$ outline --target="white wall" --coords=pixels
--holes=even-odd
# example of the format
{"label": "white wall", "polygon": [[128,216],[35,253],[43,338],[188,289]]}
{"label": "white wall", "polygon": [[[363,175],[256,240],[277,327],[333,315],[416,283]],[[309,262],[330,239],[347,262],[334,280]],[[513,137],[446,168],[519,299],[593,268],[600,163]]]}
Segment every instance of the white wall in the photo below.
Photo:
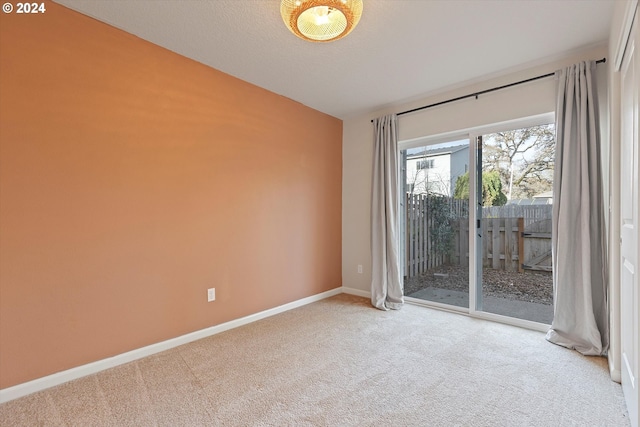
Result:
{"label": "white wall", "polygon": [[[533,66],[489,79],[483,82],[464,85],[449,91],[399,104],[386,109],[343,120],[343,212],[342,279],[344,287],[365,291],[370,291],[371,275],[370,219],[372,159],[373,155],[373,130],[371,119],[385,114],[398,112],[436,102],[552,72],[582,60],[600,59],[608,55],[605,45],[595,47],[540,65]],[[399,117],[399,132],[401,140],[412,139],[551,112],[555,110],[555,96],[556,80],[552,77],[480,96],[478,100],[471,98]],[[357,274],[357,264],[364,265],[363,274]],[[607,99],[606,85],[600,85],[605,94],[601,98]]]}

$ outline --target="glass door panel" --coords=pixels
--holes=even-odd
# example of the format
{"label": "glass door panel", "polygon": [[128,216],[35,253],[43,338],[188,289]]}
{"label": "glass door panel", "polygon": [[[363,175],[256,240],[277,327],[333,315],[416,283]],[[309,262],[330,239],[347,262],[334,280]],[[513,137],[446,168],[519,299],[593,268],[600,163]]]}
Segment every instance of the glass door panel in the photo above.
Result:
{"label": "glass door panel", "polygon": [[404,254],[404,292],[406,297],[452,306],[469,308],[469,140],[465,139],[408,149],[401,151],[402,167],[402,182],[404,189],[401,193],[403,239],[402,250]]}
{"label": "glass door panel", "polygon": [[477,155],[477,162],[481,167],[476,168],[476,195],[478,202],[477,216],[480,220],[479,238],[476,251],[478,275],[481,284],[478,288],[476,310],[542,323],[550,324],[553,317],[553,294],[551,256],[552,197],[555,150],[555,130],[553,124],[549,124],[483,135]]}

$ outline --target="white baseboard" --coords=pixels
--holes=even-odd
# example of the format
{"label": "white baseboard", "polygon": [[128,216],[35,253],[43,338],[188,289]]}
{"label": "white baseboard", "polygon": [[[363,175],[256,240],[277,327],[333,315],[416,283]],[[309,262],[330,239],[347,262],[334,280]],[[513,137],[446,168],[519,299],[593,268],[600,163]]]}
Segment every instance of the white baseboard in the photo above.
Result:
{"label": "white baseboard", "polygon": [[341,289],[342,289],[342,293],[364,297],[369,298],[371,298],[371,292],[369,291],[364,291],[359,289],[346,287],[343,286]]}
{"label": "white baseboard", "polygon": [[611,380],[617,383],[621,384],[621,371],[619,370],[613,370],[611,371],[610,372]]}
{"label": "white baseboard", "polygon": [[610,355],[608,358],[608,363],[610,374],[611,380],[617,383],[621,383],[621,370],[617,369],[613,366],[613,360],[609,359]]}
{"label": "white baseboard", "polygon": [[327,298],[344,292],[344,288],[340,287],[257,313],[164,341],[127,352],[105,359],[80,366],[0,390],[0,404],[52,387],[117,366],[149,356],[172,348],[235,328]]}

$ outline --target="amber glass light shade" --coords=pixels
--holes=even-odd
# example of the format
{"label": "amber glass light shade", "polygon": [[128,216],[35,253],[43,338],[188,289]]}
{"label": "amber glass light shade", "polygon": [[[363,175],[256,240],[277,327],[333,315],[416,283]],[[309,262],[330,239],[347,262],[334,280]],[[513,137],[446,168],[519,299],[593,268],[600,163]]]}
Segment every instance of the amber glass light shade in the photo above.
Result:
{"label": "amber glass light shade", "polygon": [[350,33],[359,21],[362,14],[363,4],[362,0],[281,0],[281,14],[286,26],[296,35],[305,40],[316,42],[326,42],[340,39]]}

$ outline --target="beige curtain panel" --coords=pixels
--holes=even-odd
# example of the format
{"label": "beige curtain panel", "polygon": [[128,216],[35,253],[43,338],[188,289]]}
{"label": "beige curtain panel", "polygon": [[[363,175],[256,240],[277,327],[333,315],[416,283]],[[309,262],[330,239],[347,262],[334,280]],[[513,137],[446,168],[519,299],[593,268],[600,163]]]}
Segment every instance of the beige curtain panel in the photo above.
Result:
{"label": "beige curtain panel", "polygon": [[397,115],[388,115],[374,120],[375,140],[372,189],[371,226],[372,268],[371,299],[373,306],[382,310],[399,309],[403,304],[403,287],[398,252],[399,243],[398,208],[398,148]]}
{"label": "beige curtain panel", "polygon": [[603,355],[607,352],[609,341],[606,270],[606,255],[604,243],[604,207],[602,191],[602,178],[597,93],[595,85],[595,61],[580,63],[557,72],[558,86],[556,116],[556,137],[557,141],[553,193],[553,223],[552,238],[554,302],[554,316],[551,328],[546,337],[550,342],[576,350],[585,355]]}

